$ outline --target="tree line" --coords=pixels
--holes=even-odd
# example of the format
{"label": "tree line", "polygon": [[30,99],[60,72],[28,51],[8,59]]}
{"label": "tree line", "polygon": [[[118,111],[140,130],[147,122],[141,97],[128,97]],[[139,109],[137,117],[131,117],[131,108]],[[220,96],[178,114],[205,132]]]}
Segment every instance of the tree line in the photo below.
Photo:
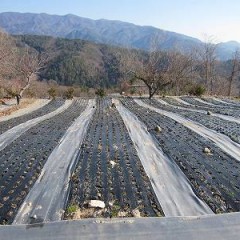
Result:
{"label": "tree line", "polygon": [[217,48],[210,38],[198,48],[192,48],[188,53],[182,54],[176,51],[159,51],[156,46],[158,45],[153,41],[153,48],[148,52],[136,50],[130,50],[126,53],[121,55],[121,63],[124,74],[125,83],[124,85],[126,90],[128,79],[132,82],[139,80],[143,82],[148,90],[149,98],[152,98],[154,94],[164,92],[174,95],[187,94],[195,94],[200,95],[204,93],[211,95],[240,96],[240,53],[237,48],[233,54],[232,58],[226,61],[220,61],[217,57]]}
{"label": "tree line", "polygon": [[237,49],[230,60],[224,61],[217,59],[217,49],[215,44],[210,40],[205,41],[201,47],[190,50],[188,53],[183,54],[174,50],[170,51],[162,51],[157,49],[157,42],[153,39],[152,47],[149,52],[135,49],[126,49],[100,44],[95,44],[87,41],[62,39],[43,36],[10,36],[4,32],[0,32],[0,87],[6,91],[19,99],[29,87],[34,78],[38,77],[39,81],[56,81],[59,85],[76,86],[80,86],[98,89],[103,88],[118,88],[125,91],[131,89],[131,85],[138,81],[142,82],[151,98],[157,93],[165,93],[174,95],[189,94],[201,94],[203,93],[221,95],[236,96],[240,96],[240,55]]}

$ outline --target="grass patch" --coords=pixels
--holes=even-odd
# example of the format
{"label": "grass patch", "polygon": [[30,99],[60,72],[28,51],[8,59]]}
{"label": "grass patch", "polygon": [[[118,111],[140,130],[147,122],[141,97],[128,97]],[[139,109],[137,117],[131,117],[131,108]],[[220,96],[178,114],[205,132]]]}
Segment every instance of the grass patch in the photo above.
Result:
{"label": "grass patch", "polygon": [[79,208],[77,204],[72,204],[71,206],[70,204],[66,210],[66,214],[69,215],[73,214],[73,213],[77,212],[77,211]]}
{"label": "grass patch", "polygon": [[111,216],[114,217],[118,217],[118,214],[121,208],[119,204],[114,204],[111,208]]}

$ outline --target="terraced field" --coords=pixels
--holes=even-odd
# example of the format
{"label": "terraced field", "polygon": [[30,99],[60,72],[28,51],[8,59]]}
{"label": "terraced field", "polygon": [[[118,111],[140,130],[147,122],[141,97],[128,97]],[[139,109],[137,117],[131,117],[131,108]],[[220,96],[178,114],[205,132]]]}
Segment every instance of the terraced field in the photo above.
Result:
{"label": "terraced field", "polygon": [[144,100],[145,103],[150,104],[164,110],[176,113],[180,115],[185,118],[195,121],[203,125],[220,133],[224,134],[229,137],[234,141],[238,143],[240,143],[240,124],[237,123],[229,120],[225,120],[219,117],[219,115],[207,114],[207,111],[189,111],[192,109],[182,109],[178,107],[178,108],[171,106],[166,106],[160,103],[159,101],[155,100],[150,101],[148,100]]}
{"label": "terraced field", "polygon": [[43,107],[28,114],[15,118],[0,123],[0,134],[10,129],[15,126],[25,122],[31,119],[42,116],[55,110],[62,105],[63,105],[64,101],[62,100],[54,100],[52,101]]}
{"label": "terraced field", "polygon": [[111,99],[97,101],[97,109],[90,124],[86,137],[82,145],[82,151],[78,158],[78,162],[77,167],[74,173],[74,178],[69,205],[73,204],[77,204],[84,209],[84,203],[88,200],[95,199],[104,201],[106,204],[106,210],[100,216],[110,217],[111,216],[117,216],[118,212],[123,215],[128,216],[133,216],[133,210],[138,208],[142,216],[158,216],[163,215],[161,208],[157,200],[148,178],[138,157],[135,149],[124,124],[116,108],[111,107]]}
{"label": "terraced field", "polygon": [[[206,202],[212,209],[216,213],[220,212],[239,211],[239,200],[240,196],[239,187],[239,162],[235,159],[232,158],[218,148],[211,142],[201,137],[170,118],[150,110],[148,110],[138,105],[131,99],[123,100],[123,104],[136,114],[146,125],[148,129],[154,136],[165,153],[178,164],[191,182],[192,185],[200,198]],[[207,147],[211,149],[211,154],[208,155],[202,151]],[[163,130],[160,132],[156,132],[154,128],[159,125]]]}
{"label": "terraced field", "polygon": [[[0,162],[0,224],[40,223],[53,220],[103,217],[107,218],[124,217],[152,217],[202,215],[235,212],[240,211],[240,129],[239,124],[240,108],[237,103],[214,99],[200,100],[182,96],[180,100],[172,98],[164,98],[162,102],[158,100],[123,98],[117,100],[109,98],[91,100],[79,99],[68,102],[61,100],[52,101],[43,107],[28,114],[6,121],[0,121],[0,139],[4,139],[5,145],[1,147]],[[89,204],[93,200],[99,204],[97,207]],[[208,116],[207,111],[212,111]]]}
{"label": "terraced field", "polygon": [[[31,188],[41,173],[41,169],[47,160],[49,155],[57,145],[59,141],[73,121],[84,109],[86,106],[86,102],[82,100],[83,101],[75,101],[68,109],[56,116],[44,121],[26,132],[5,148],[0,157],[0,173],[1,171],[0,180],[0,223],[11,223],[16,215],[18,209]],[[53,106],[52,110],[61,105],[64,101],[57,101],[49,105]],[[51,108],[48,105],[46,109],[45,107],[39,111],[42,113]],[[28,116],[25,117],[29,120]],[[14,125],[14,121],[12,121]],[[5,122],[3,122],[4,126]]]}
{"label": "terraced field", "polygon": [[182,97],[179,99],[181,99],[193,105],[198,108],[202,108],[206,110],[207,109],[215,113],[231,116],[238,118],[240,118],[240,108],[238,105],[234,106],[235,105],[220,104],[216,104],[218,105],[205,101],[201,100],[203,99],[198,99],[190,97]]}

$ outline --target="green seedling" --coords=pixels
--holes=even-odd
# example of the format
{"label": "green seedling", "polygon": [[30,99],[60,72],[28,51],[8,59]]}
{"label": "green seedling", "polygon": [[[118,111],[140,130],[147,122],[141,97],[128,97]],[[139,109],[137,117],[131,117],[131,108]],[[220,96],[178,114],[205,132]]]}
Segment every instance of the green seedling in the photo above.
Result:
{"label": "green seedling", "polygon": [[67,214],[70,215],[76,212],[79,208],[77,204],[71,204],[73,205],[69,205],[67,209]]}
{"label": "green seedling", "polygon": [[112,217],[118,217],[118,214],[121,208],[119,204],[114,204],[111,208],[111,213]]}

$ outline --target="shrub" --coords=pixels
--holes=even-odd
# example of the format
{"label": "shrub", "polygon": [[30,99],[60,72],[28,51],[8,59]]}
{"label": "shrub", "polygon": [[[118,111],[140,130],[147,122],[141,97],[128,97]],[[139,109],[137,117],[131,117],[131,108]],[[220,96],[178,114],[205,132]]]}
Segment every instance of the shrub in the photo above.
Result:
{"label": "shrub", "polygon": [[74,88],[68,88],[65,92],[64,94],[67,99],[73,99],[74,92]]}
{"label": "shrub", "polygon": [[0,98],[3,98],[6,94],[3,88],[0,87]]}
{"label": "shrub", "polygon": [[134,88],[133,87],[130,91],[131,96],[132,95],[136,93],[136,89]]}
{"label": "shrub", "polygon": [[205,87],[201,85],[197,85],[195,86],[194,86],[190,89],[189,94],[199,96],[203,95],[206,91]]}
{"label": "shrub", "polygon": [[27,89],[26,93],[25,91],[25,96],[32,98],[34,98],[36,96],[35,92],[30,89]]}
{"label": "shrub", "polygon": [[195,93],[195,95],[199,96],[203,95],[206,91],[206,90],[202,85],[198,85],[196,88]]}
{"label": "shrub", "polygon": [[48,92],[49,96],[54,99],[56,98],[57,92],[56,94],[56,89],[52,87],[48,90]]}
{"label": "shrub", "polygon": [[104,89],[102,88],[98,89],[95,91],[95,93],[96,95],[100,97],[104,97],[106,94]]}
{"label": "shrub", "polygon": [[114,203],[114,204],[111,208],[111,217],[118,217],[118,214],[121,208],[119,204],[118,203]]}

